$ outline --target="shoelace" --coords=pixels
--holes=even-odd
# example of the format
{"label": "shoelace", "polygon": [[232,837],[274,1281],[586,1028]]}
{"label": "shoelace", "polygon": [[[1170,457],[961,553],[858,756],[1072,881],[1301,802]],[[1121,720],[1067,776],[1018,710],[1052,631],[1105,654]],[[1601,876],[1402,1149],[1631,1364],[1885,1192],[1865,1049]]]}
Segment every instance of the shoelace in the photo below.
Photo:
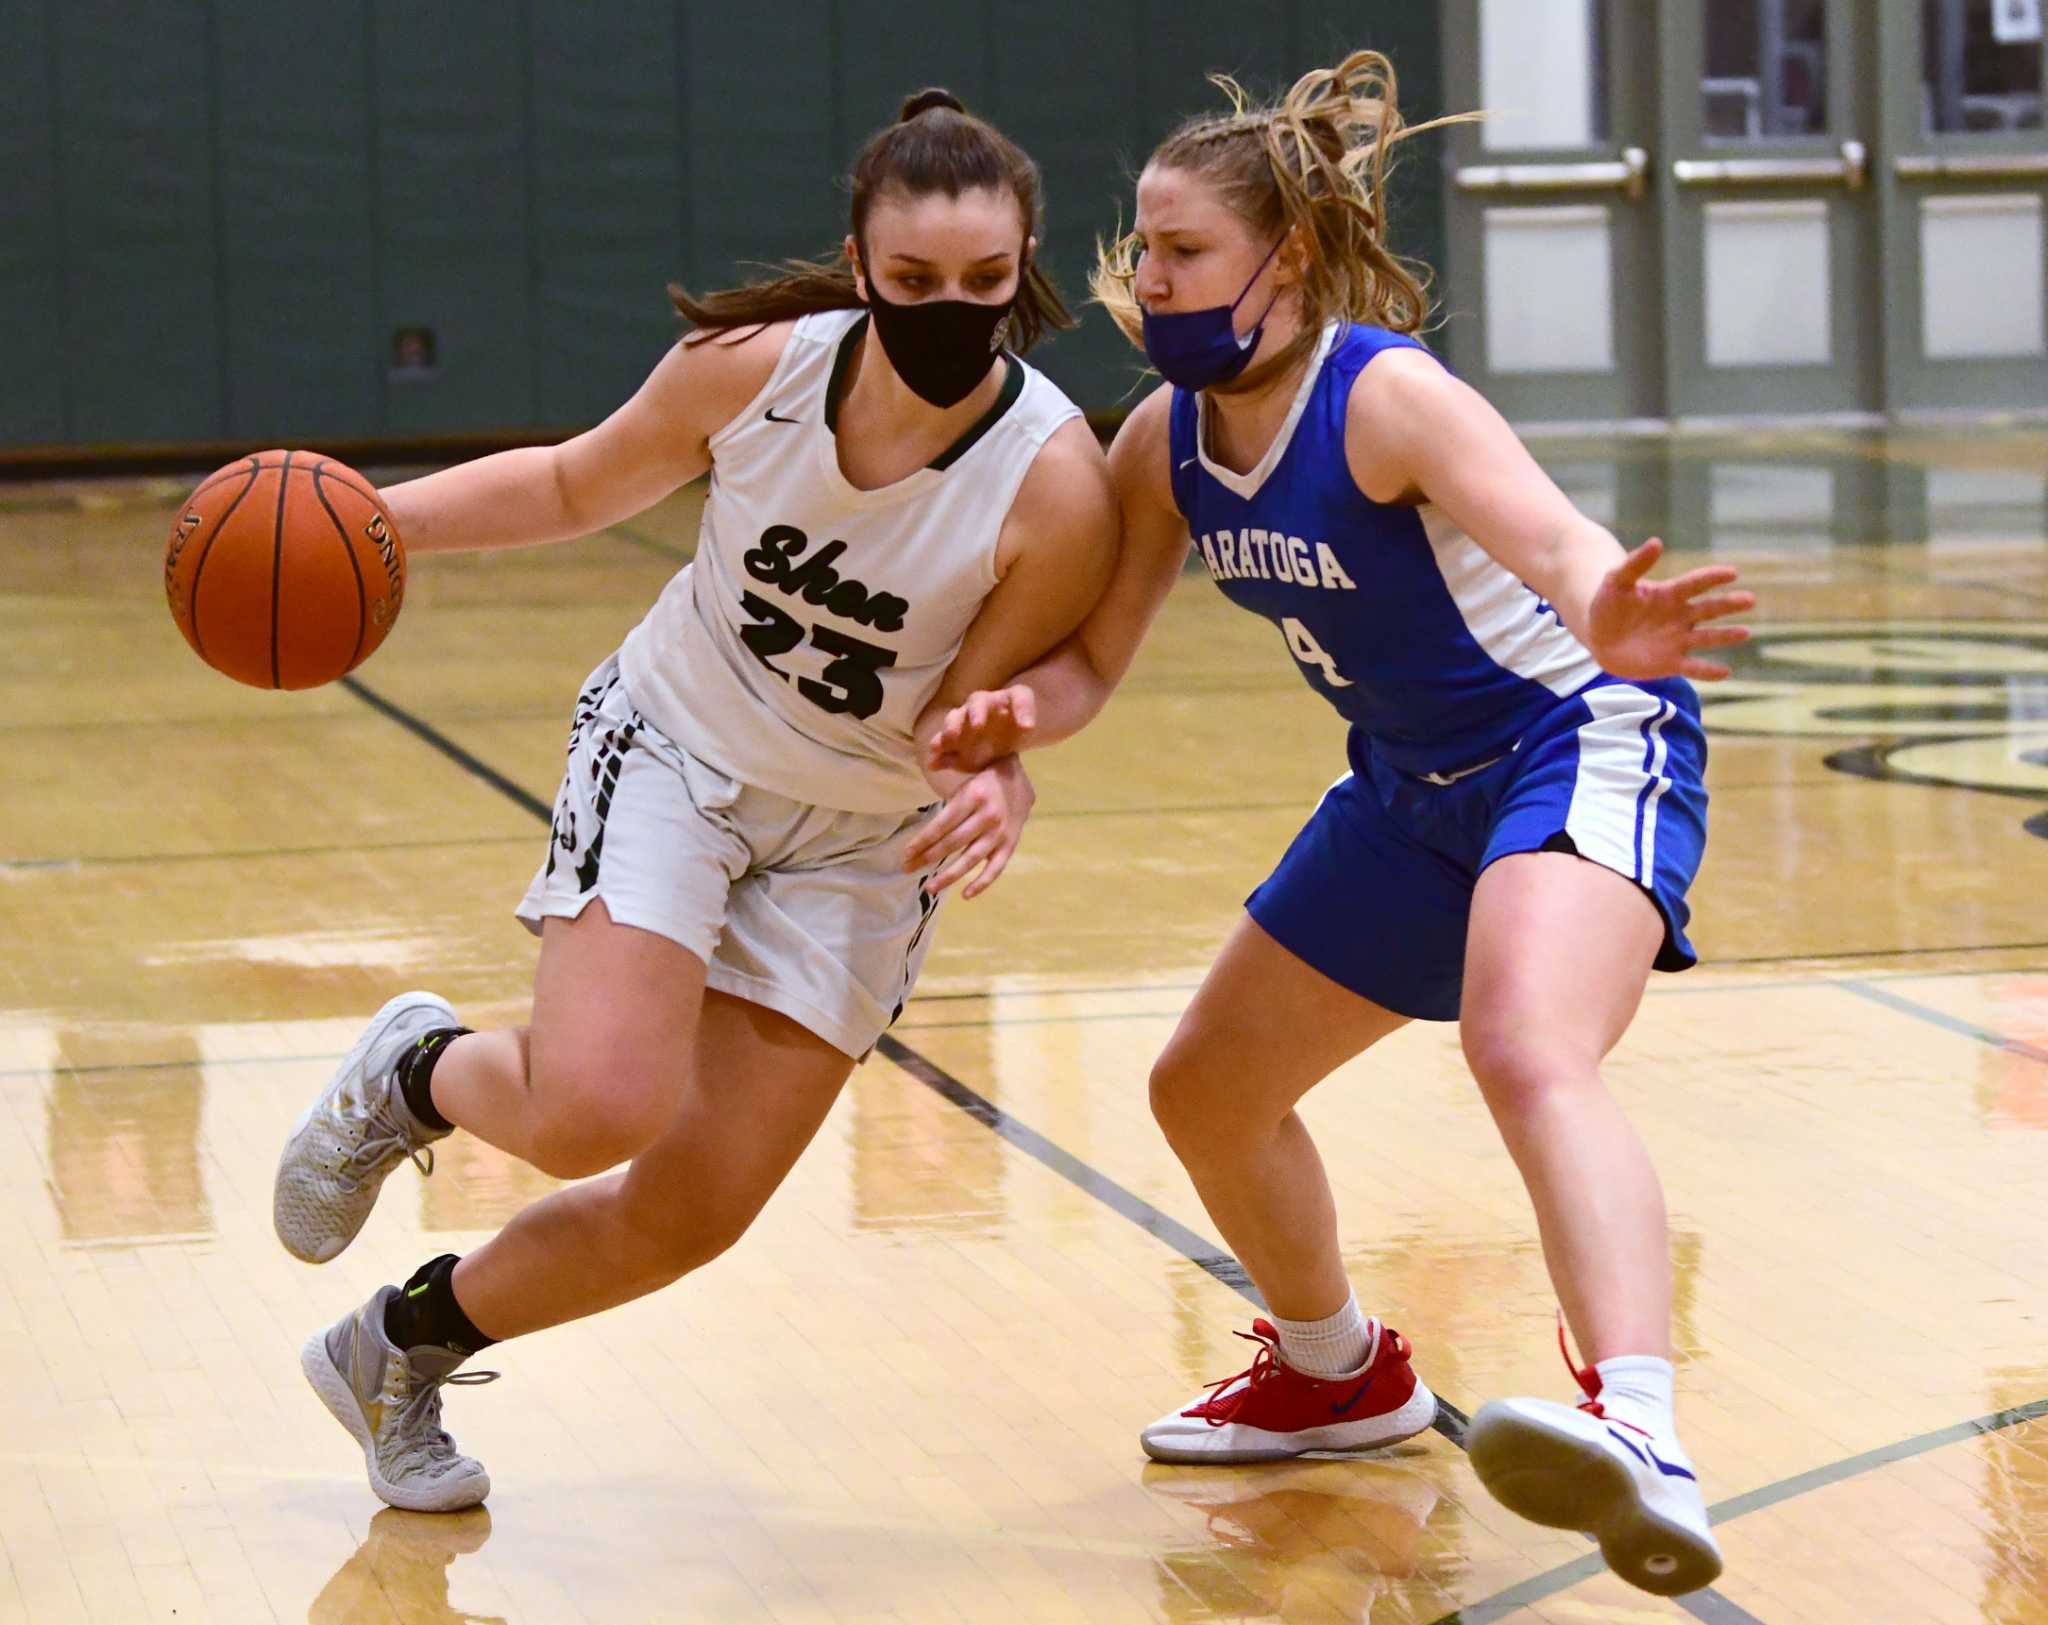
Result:
{"label": "shoelace", "polygon": [[387,1091],[382,1105],[367,1112],[369,1127],[374,1132],[343,1160],[336,1172],[337,1183],[345,1190],[352,1193],[360,1189],[364,1177],[375,1173],[379,1165],[397,1151],[402,1150],[424,1176],[431,1176],[434,1164],[432,1146],[416,1144],[401,1118],[394,1100],[395,1084]]}
{"label": "shoelace", "polygon": [[431,1466],[436,1473],[447,1469],[461,1458],[452,1438],[440,1425],[441,1408],[440,1391],[446,1385],[481,1385],[498,1380],[502,1374],[494,1370],[458,1371],[419,1383],[399,1414],[397,1431],[409,1435],[393,1464],[407,1469]]}
{"label": "shoelace", "polygon": [[[1201,1416],[1211,1428],[1225,1426],[1258,1387],[1276,1374],[1281,1365],[1277,1341],[1254,1332],[1234,1331],[1233,1335],[1259,1345],[1251,1367],[1211,1383],[1208,1397],[1182,1414],[1190,1416]],[[1224,1397],[1224,1390],[1241,1379],[1246,1383],[1243,1389]]]}
{"label": "shoelace", "polygon": [[[1201,1416],[1211,1428],[1226,1425],[1240,1410],[1259,1385],[1275,1376],[1285,1362],[1281,1359],[1277,1337],[1270,1338],[1257,1331],[1259,1321],[1252,1332],[1236,1331],[1232,1335],[1260,1345],[1251,1367],[1210,1384],[1210,1396],[1180,1414],[1186,1416]],[[1398,1333],[1375,1320],[1369,1321],[1369,1358],[1361,1373],[1369,1386],[1379,1369],[1380,1350],[1392,1347],[1400,1358],[1407,1358],[1407,1344]],[[1245,1382],[1244,1388],[1226,1396],[1223,1391],[1242,1378]]]}
{"label": "shoelace", "polygon": [[1560,1308],[1557,1319],[1558,1341],[1561,1355],[1585,1396],[1577,1405],[1577,1409],[1607,1423],[1627,1428],[1648,1438],[1653,1436],[1648,1430],[1619,1417],[1610,1416],[1599,1398],[1603,1385],[1598,1369],[1590,1365],[1583,1368],[1577,1365],[1569,1349],[1563,1313]]}

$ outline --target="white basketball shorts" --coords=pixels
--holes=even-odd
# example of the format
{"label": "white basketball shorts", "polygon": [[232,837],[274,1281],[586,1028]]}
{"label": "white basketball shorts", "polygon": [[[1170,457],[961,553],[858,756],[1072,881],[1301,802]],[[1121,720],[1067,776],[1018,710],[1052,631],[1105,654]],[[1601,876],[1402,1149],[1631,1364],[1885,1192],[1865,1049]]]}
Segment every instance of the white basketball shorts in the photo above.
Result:
{"label": "white basketball shorts", "polygon": [[932,809],[872,815],[815,807],[734,780],[682,749],[634,710],[613,655],[594,671],[579,694],[546,858],[517,909],[518,918],[538,935],[546,917],[572,918],[600,897],[614,923],[658,933],[706,961],[707,986],[781,1012],[850,1056],[866,1055],[906,1002],[929,945],[936,901],[924,895],[921,875],[903,873],[904,850]]}

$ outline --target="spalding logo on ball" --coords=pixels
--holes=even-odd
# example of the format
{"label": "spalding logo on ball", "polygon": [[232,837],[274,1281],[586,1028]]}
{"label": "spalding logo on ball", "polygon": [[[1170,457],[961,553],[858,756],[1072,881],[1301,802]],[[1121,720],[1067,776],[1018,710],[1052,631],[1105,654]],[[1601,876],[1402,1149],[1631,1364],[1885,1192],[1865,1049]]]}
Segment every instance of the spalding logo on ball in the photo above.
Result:
{"label": "spalding logo on ball", "polygon": [[304,451],[272,450],[230,463],[201,482],[180,512],[167,543],[163,575],[171,613],[186,640],[207,664],[240,682],[263,688],[302,689],[330,682],[355,669],[381,645],[402,607],[406,572],[404,545],[369,480],[335,459]]}

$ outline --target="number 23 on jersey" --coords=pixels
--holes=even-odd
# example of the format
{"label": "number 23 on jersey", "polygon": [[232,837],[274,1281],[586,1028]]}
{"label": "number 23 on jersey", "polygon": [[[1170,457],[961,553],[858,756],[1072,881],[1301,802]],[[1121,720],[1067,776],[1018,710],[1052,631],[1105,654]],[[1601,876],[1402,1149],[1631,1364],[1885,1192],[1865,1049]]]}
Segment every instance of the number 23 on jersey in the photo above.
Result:
{"label": "number 23 on jersey", "polygon": [[743,643],[767,669],[786,682],[792,680],[790,673],[775,664],[775,657],[789,653],[804,641],[807,629],[811,645],[833,657],[818,678],[795,677],[798,692],[828,713],[848,713],[863,721],[880,710],[885,696],[879,672],[895,664],[896,652],[849,636],[827,626],[807,627],[778,605],[751,591],[742,595],[742,608],[755,619],[739,631]]}

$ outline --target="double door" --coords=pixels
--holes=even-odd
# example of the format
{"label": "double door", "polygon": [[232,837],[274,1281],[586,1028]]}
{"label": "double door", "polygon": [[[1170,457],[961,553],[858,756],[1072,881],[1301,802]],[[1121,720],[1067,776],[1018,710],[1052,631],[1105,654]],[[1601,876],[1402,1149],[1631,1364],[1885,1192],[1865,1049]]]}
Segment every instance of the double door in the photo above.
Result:
{"label": "double door", "polygon": [[1487,114],[1450,134],[1448,340],[1452,362],[1518,421],[1702,420],[1800,415],[1864,421],[1933,410],[2048,409],[2047,138],[2043,130],[2043,0],[1451,0],[1446,17],[1448,105]]}

